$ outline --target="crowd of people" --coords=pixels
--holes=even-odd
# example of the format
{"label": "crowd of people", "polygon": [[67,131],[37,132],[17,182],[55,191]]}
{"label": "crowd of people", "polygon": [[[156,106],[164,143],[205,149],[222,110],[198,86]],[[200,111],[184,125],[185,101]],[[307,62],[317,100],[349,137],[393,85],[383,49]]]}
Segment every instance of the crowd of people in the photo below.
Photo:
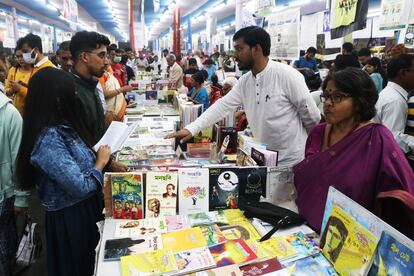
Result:
{"label": "crowd of people", "polygon": [[[216,53],[208,57],[198,50],[183,56],[163,50],[161,58],[147,50],[136,54],[132,48],[120,49],[100,33],[83,31],[76,33],[71,40],[60,43],[55,59],[43,54],[41,38],[31,33],[19,39],[14,50],[14,59],[11,63],[4,54],[0,54],[0,71],[4,78],[4,93],[0,93],[0,135],[2,143],[0,150],[0,216],[3,222],[0,226],[0,275],[11,275],[17,241],[15,215],[27,212],[29,191],[36,189],[46,213],[47,260],[49,275],[93,275],[95,262],[95,248],[99,239],[96,223],[103,219],[103,172],[126,172],[127,167],[113,160],[108,146],[102,146],[95,152],[92,147],[101,139],[110,122],[123,120],[127,104],[125,94],[133,90],[129,83],[139,70],[150,71],[169,79],[179,90],[183,89],[190,100],[203,105],[204,113],[195,121],[181,130],[170,134],[167,138],[178,138],[183,142],[233,112],[246,123],[240,130],[248,125],[253,137],[279,153],[279,167],[292,169],[298,212],[304,216],[311,227],[319,232],[329,186],[333,186],[368,209],[373,210],[378,192],[403,189],[414,196],[414,98],[409,96],[414,87],[414,56],[403,53],[393,54],[386,67],[365,48],[354,54],[353,46],[346,43],[327,74],[319,74],[315,59],[316,49],[311,47],[292,67],[270,59],[270,36],[264,29],[257,27],[245,27],[236,32],[233,38],[234,48],[232,55]],[[234,72],[236,68],[245,73],[238,79],[232,76],[219,80],[219,72]]]}

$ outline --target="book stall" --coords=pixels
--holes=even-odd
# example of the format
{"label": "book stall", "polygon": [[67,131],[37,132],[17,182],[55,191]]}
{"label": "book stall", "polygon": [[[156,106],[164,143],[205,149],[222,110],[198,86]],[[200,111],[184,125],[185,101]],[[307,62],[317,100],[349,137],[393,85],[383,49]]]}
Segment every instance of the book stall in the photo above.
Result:
{"label": "book stall", "polygon": [[233,125],[235,119],[230,115],[222,121],[196,135],[193,140],[185,145],[176,145],[175,139],[163,139],[167,134],[180,128],[195,120],[202,112],[202,106],[188,101],[165,81],[152,82],[143,75],[142,80],[136,81],[136,90],[126,95],[135,102],[128,107],[124,122],[113,122],[99,144],[109,144],[116,160],[128,166],[130,171],[126,173],[106,173],[104,183],[105,217],[100,243],[97,249],[97,275],[273,275],[412,275],[414,268],[414,242],[332,187],[329,192],[320,236],[307,226],[301,216],[271,204],[287,206],[294,198],[291,192],[291,170],[277,167],[277,152],[267,150],[265,145],[257,142],[246,132],[237,132]]}

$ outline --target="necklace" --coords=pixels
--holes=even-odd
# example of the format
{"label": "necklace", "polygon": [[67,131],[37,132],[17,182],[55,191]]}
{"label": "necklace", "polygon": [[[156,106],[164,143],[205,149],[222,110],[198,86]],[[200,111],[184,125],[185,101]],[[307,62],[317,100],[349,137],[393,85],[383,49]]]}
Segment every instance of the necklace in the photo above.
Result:
{"label": "necklace", "polygon": [[[327,141],[327,148],[330,148],[331,146],[331,141],[333,126],[331,126],[331,127],[328,134]],[[360,125],[360,123],[356,124],[352,127],[352,128],[341,140],[348,136],[349,135],[357,129]]]}

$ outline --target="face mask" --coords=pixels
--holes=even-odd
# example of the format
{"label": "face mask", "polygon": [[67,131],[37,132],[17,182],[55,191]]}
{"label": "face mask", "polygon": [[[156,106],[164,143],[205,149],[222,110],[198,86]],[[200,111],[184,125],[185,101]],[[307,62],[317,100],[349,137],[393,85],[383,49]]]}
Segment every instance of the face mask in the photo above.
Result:
{"label": "face mask", "polygon": [[116,56],[115,56],[113,60],[115,62],[113,63],[117,63],[121,62],[122,57]]}
{"label": "face mask", "polygon": [[37,58],[37,54],[34,55],[34,49],[29,53],[23,53],[22,55],[25,62],[29,64],[34,64]]}

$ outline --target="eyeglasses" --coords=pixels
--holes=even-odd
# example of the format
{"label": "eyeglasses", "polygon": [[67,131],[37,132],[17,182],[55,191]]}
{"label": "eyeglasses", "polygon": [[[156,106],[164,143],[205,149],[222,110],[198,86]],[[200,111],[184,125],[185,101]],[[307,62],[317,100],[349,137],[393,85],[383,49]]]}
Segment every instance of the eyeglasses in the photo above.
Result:
{"label": "eyeglasses", "polygon": [[336,90],[332,92],[333,93],[329,95],[329,94],[325,92],[320,95],[320,99],[322,103],[325,103],[327,99],[330,99],[331,101],[331,103],[339,103],[345,98],[351,97],[351,95],[342,93],[338,93],[337,94],[338,90]]}
{"label": "eyeglasses", "polygon": [[85,52],[97,55],[99,58],[104,59],[108,59],[108,55],[109,56],[107,52],[105,51],[98,53],[97,53],[90,51],[85,51]]}

